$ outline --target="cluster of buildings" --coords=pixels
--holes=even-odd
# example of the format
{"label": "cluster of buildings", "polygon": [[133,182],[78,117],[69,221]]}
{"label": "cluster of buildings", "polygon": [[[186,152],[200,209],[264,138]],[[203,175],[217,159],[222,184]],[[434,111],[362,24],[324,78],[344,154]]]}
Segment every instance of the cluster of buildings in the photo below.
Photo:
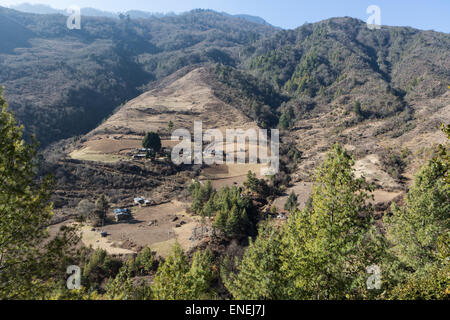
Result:
{"label": "cluster of buildings", "polygon": [[134,198],[134,203],[137,205],[145,206],[149,206],[151,205],[151,201],[141,197],[136,197],[138,198]]}
{"label": "cluster of buildings", "polygon": [[116,221],[117,222],[125,220],[127,220],[131,219],[131,213],[129,209],[115,209],[114,212],[115,217]]}
{"label": "cluster of buildings", "polygon": [[[119,208],[113,210],[116,222],[128,220],[132,218],[131,211],[127,208]],[[151,205],[151,201],[146,199],[142,197],[136,197],[135,199],[134,197],[134,202],[136,205],[145,206],[149,206]]]}
{"label": "cluster of buildings", "polygon": [[152,150],[153,149],[145,148],[140,148],[132,150],[132,152],[127,155],[130,156],[135,160],[144,159],[147,157],[148,152],[151,152]]}
{"label": "cluster of buildings", "polygon": [[[135,149],[131,150],[132,151],[126,154],[134,160],[139,160],[146,159],[149,153],[150,154],[154,156],[155,154],[154,150],[150,148],[139,148]],[[171,151],[170,148],[163,148],[165,147],[161,148],[160,154],[170,154]],[[160,160],[164,160],[164,156],[157,159]]]}

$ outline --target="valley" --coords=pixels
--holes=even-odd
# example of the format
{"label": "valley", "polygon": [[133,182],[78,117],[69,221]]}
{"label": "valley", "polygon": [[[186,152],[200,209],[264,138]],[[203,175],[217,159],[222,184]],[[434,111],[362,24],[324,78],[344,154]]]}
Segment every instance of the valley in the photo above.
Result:
{"label": "valley", "polygon": [[[95,16],[85,15],[82,29],[66,29],[66,16],[57,10],[42,14],[0,7],[0,152],[0,244],[0,297],[43,299],[193,299],[197,300],[236,299],[362,300],[369,299],[448,299],[449,214],[448,147],[450,115],[450,34],[399,26],[368,28],[366,22],[350,17],[335,17],[289,29],[277,28],[258,17],[198,9],[178,14],[157,14],[135,11],[113,14],[93,10]],[[67,265],[78,266],[82,272],[77,290],[66,288]],[[381,288],[369,288],[367,276],[382,269]],[[233,139],[228,140],[230,130],[239,130]],[[278,164],[274,173],[268,159]],[[257,132],[256,142],[248,136]],[[261,144],[265,134],[269,144]]]}

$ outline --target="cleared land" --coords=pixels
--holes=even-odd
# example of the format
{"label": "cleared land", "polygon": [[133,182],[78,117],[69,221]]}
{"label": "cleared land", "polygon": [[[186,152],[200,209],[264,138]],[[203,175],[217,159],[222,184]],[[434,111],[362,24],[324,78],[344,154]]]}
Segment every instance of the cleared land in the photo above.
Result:
{"label": "cleared land", "polygon": [[[119,247],[122,247],[128,250],[138,251],[143,247],[148,246],[162,256],[167,255],[170,251],[171,245],[177,240],[185,250],[190,249],[194,242],[189,240],[194,228],[198,225],[198,221],[197,217],[193,217],[186,213],[186,206],[179,202],[174,201],[150,207],[136,207],[132,209],[133,220],[125,221],[105,225],[101,230],[108,233],[107,239]],[[109,251],[115,249],[103,242],[97,245],[104,245],[103,249]],[[83,242],[85,240],[83,235]]]}
{"label": "cleared land", "polygon": [[[393,136],[388,129],[395,119],[370,119],[354,123],[353,115],[349,113],[341,105],[336,105],[332,112],[321,113],[296,121],[294,128],[287,135],[295,141],[297,148],[304,153],[293,178],[293,186],[273,203],[279,212],[284,212],[284,205],[291,190],[298,196],[299,208],[304,208],[312,189],[313,173],[333,143],[339,142],[355,155],[355,176],[365,176],[369,182],[374,182],[379,188],[374,193],[374,204],[388,204],[400,196],[424,157],[427,148],[446,140],[437,127],[440,122],[450,123],[450,92],[436,100],[415,103],[414,123],[400,136]],[[198,68],[179,78],[169,77],[164,84],[130,101],[97,128],[85,136],[70,154],[73,159],[106,162],[133,161],[131,154],[139,147],[146,131],[157,131],[163,137],[162,146],[171,148],[179,142],[170,140],[169,121],[173,122],[173,129],[187,128],[193,137],[193,121],[203,121],[203,131],[210,129],[219,129],[225,138],[225,129],[257,129],[256,124],[240,111],[217,98],[208,83],[206,69]],[[195,247],[201,240],[192,237],[194,229],[202,225],[198,219],[187,214],[185,205],[174,201],[151,207],[133,209],[134,221],[111,224],[101,228],[109,234],[107,238],[99,239],[99,234],[86,229],[83,242],[101,247],[111,253],[126,250],[134,252],[145,246],[149,246],[163,256],[167,255],[177,240],[185,250]],[[246,175],[249,170],[261,178],[261,169],[267,165],[259,164],[224,164],[205,166],[200,170],[200,181],[211,180],[214,188],[218,189],[224,186],[241,185],[246,179]],[[407,146],[413,155],[404,173],[406,181],[399,182],[387,173],[380,162],[379,152],[388,146],[399,150]],[[245,148],[245,157],[250,156],[248,143]],[[348,128],[347,120],[354,124]],[[235,151],[235,156],[240,150],[239,146]],[[432,104],[442,106],[437,109]]]}

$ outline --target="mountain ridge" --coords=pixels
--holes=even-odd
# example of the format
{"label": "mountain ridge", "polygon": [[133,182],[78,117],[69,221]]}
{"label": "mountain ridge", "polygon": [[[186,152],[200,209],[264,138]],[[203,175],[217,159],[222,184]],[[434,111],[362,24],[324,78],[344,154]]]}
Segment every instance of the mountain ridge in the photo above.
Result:
{"label": "mountain ridge", "polygon": [[[140,10],[130,10],[123,12],[112,12],[89,7],[81,7],[81,14],[85,16],[115,18],[119,18],[121,14],[126,15],[133,19],[160,18],[167,16],[175,16],[184,14],[188,12],[183,12],[178,14],[171,12],[164,13],[158,12],[151,12]],[[11,5],[10,8],[19,11],[27,13],[44,14],[57,14],[68,15],[67,11],[62,9],[56,9],[48,5],[38,4],[22,3],[15,5]],[[271,26],[267,21],[260,17],[247,14],[229,14],[225,12],[219,12],[223,15],[243,19],[251,22]]]}
{"label": "mountain ridge", "polygon": [[[265,86],[276,94],[288,97],[281,105],[267,105],[267,95],[262,89],[252,98],[257,104],[245,97],[247,113],[254,115],[254,119],[264,125],[276,125],[280,117],[293,111],[294,116],[300,119],[312,112],[322,112],[339,105],[351,113],[354,105],[360,103],[360,119],[398,116],[400,123],[406,123],[413,115],[410,102],[437,97],[445,92],[450,74],[448,63],[450,38],[448,34],[402,27],[383,27],[379,30],[369,30],[361,20],[350,18],[334,18],[311,24],[306,24],[294,30],[284,30],[231,17],[209,10],[195,10],[183,15],[141,20],[112,19],[100,17],[85,17],[82,30],[68,30],[65,26],[65,17],[57,15],[46,17],[0,8],[0,17],[14,21],[14,26],[0,36],[2,41],[0,83],[6,87],[6,95],[19,120],[25,125],[28,134],[35,133],[44,146],[54,141],[86,133],[94,128],[120,105],[142,93],[143,88],[187,66],[196,65],[219,64],[231,69],[223,69],[222,80],[243,90]],[[256,80],[245,79],[247,74]]]}

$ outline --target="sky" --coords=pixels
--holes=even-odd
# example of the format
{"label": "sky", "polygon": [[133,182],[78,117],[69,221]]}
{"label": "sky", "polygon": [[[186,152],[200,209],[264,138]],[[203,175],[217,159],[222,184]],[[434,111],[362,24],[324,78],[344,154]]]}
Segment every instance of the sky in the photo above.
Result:
{"label": "sky", "polygon": [[179,13],[198,8],[222,11],[232,14],[247,14],[260,16],[273,25],[288,29],[296,28],[307,22],[315,22],[332,17],[345,16],[350,16],[366,21],[370,15],[366,13],[367,6],[376,5],[381,8],[381,24],[392,26],[409,26],[424,30],[432,30],[450,33],[450,0],[307,0],[126,0],[0,0],[0,6],[7,6],[25,2],[46,4],[59,9],[64,9],[74,5],[82,7],[91,7],[108,11],[121,12],[133,9],[154,12],[172,12]]}

